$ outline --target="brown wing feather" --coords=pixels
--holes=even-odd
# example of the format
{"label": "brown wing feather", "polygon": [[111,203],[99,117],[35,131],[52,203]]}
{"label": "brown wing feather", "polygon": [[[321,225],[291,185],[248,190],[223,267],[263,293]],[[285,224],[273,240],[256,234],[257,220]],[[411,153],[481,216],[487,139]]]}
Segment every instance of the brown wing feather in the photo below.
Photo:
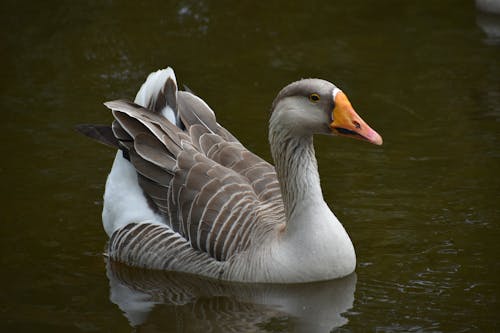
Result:
{"label": "brown wing feather", "polygon": [[81,124],[80,124],[75,126],[75,129],[79,132],[99,142],[114,148],[119,148],[119,143],[117,139],[114,135],[112,130],[110,126],[106,125]]}
{"label": "brown wing feather", "polygon": [[[219,235],[220,230],[230,230],[225,225],[238,224],[237,215],[232,215],[242,203],[250,202],[249,213],[259,204],[257,196],[246,178],[227,168],[207,158],[202,154],[187,151],[178,156],[179,166],[183,166],[176,170],[175,176],[170,188],[172,199],[169,203],[178,203],[177,216],[171,216],[172,220],[179,221],[178,230],[190,242],[193,247],[205,252],[219,260],[225,260],[235,252],[223,251],[221,246],[218,251],[215,250],[218,244],[223,244],[229,236],[227,232]],[[259,224],[258,216],[244,228],[252,228],[252,224]],[[239,199],[245,197],[246,201],[234,200],[235,196]],[[213,234],[219,237],[208,237]],[[233,218],[228,218],[229,214]]]}
{"label": "brown wing feather", "polygon": [[119,123],[116,119],[112,123],[112,129],[113,133],[116,138],[117,139],[121,141],[132,141],[132,137],[127,133]]}
{"label": "brown wing feather", "polygon": [[[169,226],[187,240],[192,247],[208,254],[218,260],[225,260],[248,246],[252,230],[262,223],[262,216],[259,212],[263,200],[282,200],[278,192],[269,191],[275,189],[276,175],[273,166],[248,151],[226,130],[217,123],[213,112],[200,98],[185,92],[177,95],[177,104],[180,118],[186,129],[185,131],[174,125],[157,113],[126,101],[116,101],[105,103],[112,110],[117,122],[112,131],[123,140],[122,149],[126,149],[139,175],[139,184],[157,210],[167,216]],[[163,103],[162,98],[156,98],[156,103]],[[168,97],[170,106],[173,97]]]}
{"label": "brown wing feather", "polygon": [[166,81],[162,88],[158,92],[157,96],[151,96],[146,106],[149,109],[158,113],[160,112],[168,105],[175,113],[177,109],[177,105],[176,96],[177,86],[175,82],[170,76]]}
{"label": "brown wing feather", "polygon": [[134,147],[138,154],[144,159],[155,165],[160,168],[172,174],[172,170],[174,170],[176,163],[175,158],[163,144],[153,136],[145,133],[141,133],[135,137],[134,143]]}
{"label": "brown wing feather", "polygon": [[192,141],[199,150],[212,160],[241,174],[245,170],[251,169],[258,164],[260,172],[254,172],[248,175],[249,183],[253,184],[262,178],[266,179],[268,185],[264,187],[261,181],[258,188],[254,188],[258,197],[262,200],[281,200],[281,196],[274,167],[266,161],[249,151],[233,136],[216,122],[215,115],[205,102],[198,97],[190,93],[184,92],[179,92],[178,98],[179,112],[179,116],[188,130]]}

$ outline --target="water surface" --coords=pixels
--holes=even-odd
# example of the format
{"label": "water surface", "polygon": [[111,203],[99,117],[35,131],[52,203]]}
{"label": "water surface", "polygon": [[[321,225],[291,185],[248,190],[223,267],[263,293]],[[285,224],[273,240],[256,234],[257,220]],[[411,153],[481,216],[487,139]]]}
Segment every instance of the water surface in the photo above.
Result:
{"label": "water surface", "polygon": [[[26,2],[4,1],[0,4],[2,69],[1,98],[2,204],[0,230],[1,257],[0,330],[18,332],[170,332],[196,332],[211,327],[213,331],[314,332],[490,332],[500,330],[498,318],[500,231],[498,224],[500,97],[500,17],[478,11],[472,1],[420,1],[306,2],[152,1]],[[106,241],[100,218],[104,183],[115,152],[75,134],[72,127],[79,123],[109,123],[112,117],[101,102],[118,98],[132,98],[149,72],[169,65],[175,68],[179,82],[189,86],[216,110],[219,122],[235,134],[248,148],[269,160],[266,134],[268,111],[275,95],[285,84],[302,77],[320,77],[333,81],[347,93],[359,114],[385,138],[382,148],[340,138],[318,137],[315,141],[325,198],[351,235],[359,258],[356,274],[344,280],[298,287],[226,286],[177,276],[108,269],[102,254]]]}

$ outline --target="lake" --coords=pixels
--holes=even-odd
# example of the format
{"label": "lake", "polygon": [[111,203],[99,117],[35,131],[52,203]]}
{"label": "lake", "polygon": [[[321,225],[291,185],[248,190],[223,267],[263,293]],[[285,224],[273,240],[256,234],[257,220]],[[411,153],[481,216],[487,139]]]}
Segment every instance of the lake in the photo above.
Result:
{"label": "lake", "polygon": [[[2,76],[0,93],[2,156],[0,174],[2,178],[0,238],[1,252],[0,331],[11,332],[500,332],[499,314],[500,238],[499,198],[500,182],[500,14],[488,13],[483,1],[448,0],[396,1],[209,1],[4,1],[0,4]],[[355,274],[340,280],[298,285],[255,285],[223,283],[179,274],[139,270],[106,261],[103,255],[107,239],[101,223],[102,194],[115,152],[74,132],[75,125],[82,123],[110,124],[112,116],[102,103],[119,97],[132,100],[149,72],[172,65],[180,85],[185,84],[213,108],[220,122],[253,152],[271,161],[267,138],[267,124],[271,102],[283,86],[303,77],[320,77],[336,83],[348,96],[359,114],[385,138],[381,147],[343,138],[315,137],[315,145],[325,199],[348,231],[356,249],[358,263]]]}

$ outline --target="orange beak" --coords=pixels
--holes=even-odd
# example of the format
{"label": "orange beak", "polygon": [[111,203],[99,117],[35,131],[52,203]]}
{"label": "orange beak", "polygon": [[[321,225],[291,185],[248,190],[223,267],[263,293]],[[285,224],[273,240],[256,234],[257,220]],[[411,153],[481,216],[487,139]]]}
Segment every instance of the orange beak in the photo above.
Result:
{"label": "orange beak", "polygon": [[333,121],[330,125],[332,132],[338,135],[350,137],[366,141],[378,145],[382,145],[383,141],[381,136],[362,120],[360,116],[356,113],[346,95],[341,91],[335,95],[335,107],[332,113],[332,117]]}

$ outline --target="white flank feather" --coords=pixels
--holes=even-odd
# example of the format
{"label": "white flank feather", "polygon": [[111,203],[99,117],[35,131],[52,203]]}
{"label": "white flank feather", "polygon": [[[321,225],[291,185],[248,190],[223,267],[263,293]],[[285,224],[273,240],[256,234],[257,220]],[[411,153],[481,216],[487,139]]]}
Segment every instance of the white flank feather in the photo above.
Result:
{"label": "white flank feather", "polygon": [[[161,217],[151,209],[142,190],[139,185],[136,171],[133,165],[123,157],[122,152],[118,151],[109,175],[107,179],[104,197],[104,206],[102,216],[104,229],[110,237],[114,231],[132,222],[146,222],[164,224]],[[163,88],[167,80],[170,78],[177,84],[174,72],[169,66],[168,68],[151,73],[136,95],[135,102],[142,106],[147,106],[150,100],[156,97]],[[161,114],[171,122],[175,124],[179,123],[172,108],[167,105],[161,110]]]}

